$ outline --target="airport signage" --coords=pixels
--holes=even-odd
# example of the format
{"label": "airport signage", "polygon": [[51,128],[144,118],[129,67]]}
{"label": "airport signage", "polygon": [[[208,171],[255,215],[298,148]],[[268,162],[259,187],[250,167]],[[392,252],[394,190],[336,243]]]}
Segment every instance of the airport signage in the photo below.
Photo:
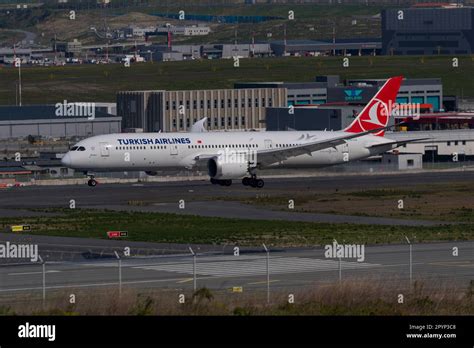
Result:
{"label": "airport signage", "polygon": [[11,228],[11,232],[18,232],[29,231],[31,230],[31,226],[29,225],[14,225],[9,228]]}
{"label": "airport signage", "polygon": [[233,293],[242,293],[243,291],[243,287],[233,287],[232,290]]}
{"label": "airport signage", "polygon": [[126,231],[108,231],[107,234],[108,238],[119,238],[128,237],[128,232]]}
{"label": "airport signage", "polygon": [[377,93],[378,87],[374,86],[352,87],[344,87],[339,86],[335,87],[327,87],[327,102],[334,102],[339,103],[343,102],[354,103],[368,103],[373,96]]}
{"label": "airport signage", "polygon": [[345,101],[358,101],[362,100],[362,94],[363,90],[361,89],[350,89],[348,90],[344,90],[345,96]]}

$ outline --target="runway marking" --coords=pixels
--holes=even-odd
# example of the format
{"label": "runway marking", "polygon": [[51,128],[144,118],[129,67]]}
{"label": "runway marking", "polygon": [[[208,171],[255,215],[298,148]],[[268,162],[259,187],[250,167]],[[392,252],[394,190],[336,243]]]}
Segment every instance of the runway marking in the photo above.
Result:
{"label": "runway marking", "polygon": [[265,281],[261,281],[257,282],[247,283],[247,285],[257,285],[271,283],[278,282],[281,280],[272,280],[269,282]]}
{"label": "runway marking", "polygon": [[[24,275],[29,275],[38,274],[42,274],[42,272],[40,271],[38,272],[30,272],[16,273],[12,273],[6,274],[11,276]],[[58,270],[50,270],[45,272],[46,273],[57,273],[62,272]]]}
{"label": "runway marking", "polygon": [[178,283],[184,283],[188,282],[193,281],[194,278],[188,278],[175,282]]}
{"label": "runway marking", "polygon": [[474,267],[474,265],[472,262],[468,261],[447,261],[443,262],[432,262],[427,264],[434,265],[448,266],[451,267],[453,266],[458,267]]}
{"label": "runway marking", "polygon": [[[227,260],[206,262],[198,260],[196,267],[196,273],[201,275],[218,277],[239,276],[250,276],[266,274],[266,258],[253,256],[252,259],[242,260],[238,257],[227,257]],[[321,259],[297,257],[276,257],[270,259],[269,269],[271,274],[281,274],[311,272],[331,271],[335,271],[339,269],[339,261],[330,259]],[[178,273],[193,274],[193,266],[190,262],[182,263],[172,263],[141,266],[133,266],[132,268],[147,270],[151,270]],[[343,270],[354,269],[362,269],[381,266],[377,264],[341,261],[341,266]]]}
{"label": "runway marking", "polygon": [[[76,288],[98,287],[105,286],[116,286],[120,283],[116,282],[109,282],[105,283],[99,283],[79,284],[63,285],[51,286],[47,286],[46,289],[53,289]],[[176,278],[172,279],[167,279],[134,281],[130,281],[122,282],[123,285],[143,284],[150,283],[155,283],[170,282],[177,281],[183,278]],[[0,293],[2,292],[21,291],[25,291],[43,289],[40,285],[39,287],[15,288],[0,289]],[[197,280],[210,279],[214,277],[204,277],[199,279]]]}

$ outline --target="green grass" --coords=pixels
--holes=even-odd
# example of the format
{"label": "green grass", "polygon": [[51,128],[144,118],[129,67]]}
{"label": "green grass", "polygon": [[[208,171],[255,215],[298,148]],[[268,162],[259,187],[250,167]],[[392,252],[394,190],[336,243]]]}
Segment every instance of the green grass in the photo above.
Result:
{"label": "green grass", "polygon": [[157,213],[78,210],[48,210],[61,213],[54,217],[0,218],[0,229],[13,224],[30,224],[32,228],[31,234],[77,237],[106,238],[106,230],[125,230],[129,232],[129,240],[171,243],[188,243],[221,244],[235,243],[241,245],[259,245],[263,242],[273,246],[304,246],[323,245],[329,243],[334,239],[341,243],[362,243],[366,244],[389,243],[401,243],[405,235],[417,242],[451,240],[474,240],[474,225],[457,225],[430,227],[384,226],[370,225],[315,223],[285,221],[233,219]]}
{"label": "green grass", "polygon": [[[442,78],[444,93],[474,97],[474,85],[471,78],[474,74],[474,58],[469,56],[460,57],[460,65],[458,69],[451,68],[451,57],[446,56],[424,57],[350,57],[350,68],[342,68],[342,57],[330,57],[243,59],[239,68],[234,68],[232,60],[208,60],[177,62],[134,64],[128,69],[119,64],[54,67],[31,67],[22,69],[23,104],[56,103],[66,99],[70,101],[116,101],[116,92],[126,90],[138,90],[161,89],[169,90],[192,89],[232,88],[234,83],[240,81],[283,81],[306,82],[313,81],[316,75],[338,74],[343,78],[383,78],[402,74],[409,78],[419,78],[438,77]],[[8,67],[0,68],[0,104],[15,104],[15,83],[18,78],[18,70]]]}

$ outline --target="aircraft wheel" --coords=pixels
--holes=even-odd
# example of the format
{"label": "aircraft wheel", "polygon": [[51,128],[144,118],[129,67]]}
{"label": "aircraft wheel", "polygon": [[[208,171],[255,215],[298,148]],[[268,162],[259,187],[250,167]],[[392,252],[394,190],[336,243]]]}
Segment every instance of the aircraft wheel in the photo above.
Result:
{"label": "aircraft wheel", "polygon": [[95,187],[97,185],[97,181],[93,179],[89,179],[91,180],[88,180],[88,186]]}
{"label": "aircraft wheel", "polygon": [[256,182],[256,187],[259,188],[263,188],[264,186],[264,180],[260,179],[257,179]]}
{"label": "aircraft wheel", "polygon": [[244,177],[242,180],[242,184],[245,186],[249,186],[250,182],[249,178],[248,177]]}

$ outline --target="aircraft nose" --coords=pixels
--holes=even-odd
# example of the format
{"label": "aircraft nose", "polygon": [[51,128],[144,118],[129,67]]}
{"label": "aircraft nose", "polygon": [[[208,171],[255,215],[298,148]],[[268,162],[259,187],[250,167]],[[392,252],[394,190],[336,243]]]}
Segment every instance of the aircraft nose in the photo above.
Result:
{"label": "aircraft nose", "polygon": [[69,152],[65,154],[61,160],[61,162],[64,166],[69,167],[71,166],[72,162],[70,153]]}

